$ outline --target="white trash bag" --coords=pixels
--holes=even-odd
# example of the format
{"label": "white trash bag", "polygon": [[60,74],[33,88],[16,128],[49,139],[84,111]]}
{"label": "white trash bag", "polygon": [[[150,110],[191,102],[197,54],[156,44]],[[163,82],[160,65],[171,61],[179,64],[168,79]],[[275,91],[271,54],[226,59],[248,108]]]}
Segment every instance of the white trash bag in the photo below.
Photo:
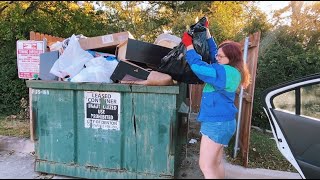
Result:
{"label": "white trash bag", "polygon": [[84,68],[84,64],[94,57],[88,52],[82,49],[74,33],[71,37],[67,47],[66,48],[63,53],[54,64],[49,72],[61,78],[66,78],[64,77],[68,76],[72,78],[76,75]]}
{"label": "white trash bag", "polygon": [[85,64],[86,68],[85,68],[78,74],[69,81],[74,82],[96,82],[113,83],[113,82],[110,78],[115,69],[118,64],[118,63],[117,59],[113,57],[107,58],[107,59],[102,56],[100,56],[90,60]]}

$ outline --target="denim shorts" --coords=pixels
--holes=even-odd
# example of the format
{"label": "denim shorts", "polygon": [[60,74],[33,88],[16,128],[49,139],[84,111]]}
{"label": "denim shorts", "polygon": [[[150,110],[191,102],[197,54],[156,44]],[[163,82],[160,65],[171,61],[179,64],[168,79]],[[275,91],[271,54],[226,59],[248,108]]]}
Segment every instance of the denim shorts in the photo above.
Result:
{"label": "denim shorts", "polygon": [[236,130],[236,121],[234,118],[234,120],[218,122],[201,122],[201,125],[200,132],[203,136],[207,136],[208,137],[215,142],[219,144],[221,144],[225,147],[227,147],[229,143],[230,140],[234,134]]}

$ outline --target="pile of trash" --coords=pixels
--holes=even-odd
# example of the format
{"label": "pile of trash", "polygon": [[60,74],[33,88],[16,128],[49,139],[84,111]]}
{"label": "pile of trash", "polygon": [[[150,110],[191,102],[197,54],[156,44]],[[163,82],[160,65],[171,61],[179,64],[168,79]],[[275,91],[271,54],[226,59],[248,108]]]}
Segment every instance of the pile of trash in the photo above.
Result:
{"label": "pile of trash", "polygon": [[[138,84],[147,85],[172,85],[178,82],[182,82],[190,84],[198,84],[204,83],[197,78],[184,58],[186,48],[181,41],[181,38],[170,34],[163,34],[159,35],[153,44],[137,40],[132,36],[129,31],[94,37],[86,37],[82,35],[74,35],[62,41],[51,42],[47,52],[40,54],[40,63],[38,80],[55,81],[84,82],[113,83]],[[206,29],[204,28],[205,16],[189,28],[188,33],[193,36],[193,43],[196,51],[205,58],[203,60],[209,60],[209,51],[206,39]]]}

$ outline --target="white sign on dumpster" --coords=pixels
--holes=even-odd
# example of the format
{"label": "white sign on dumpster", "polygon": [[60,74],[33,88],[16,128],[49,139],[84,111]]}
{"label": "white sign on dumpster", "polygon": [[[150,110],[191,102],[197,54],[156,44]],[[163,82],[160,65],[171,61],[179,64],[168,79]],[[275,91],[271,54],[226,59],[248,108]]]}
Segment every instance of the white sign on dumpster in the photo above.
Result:
{"label": "white sign on dumpster", "polygon": [[84,94],[84,104],[85,120],[84,124],[85,128],[90,128],[97,129],[99,128],[107,130],[109,129],[120,130],[120,93],[110,92],[87,91],[85,91]]}
{"label": "white sign on dumpster", "polygon": [[40,54],[45,52],[44,43],[45,45],[44,41],[23,40],[18,40],[16,45],[17,53],[17,58],[18,74],[19,78],[24,79],[34,79],[39,73]]}

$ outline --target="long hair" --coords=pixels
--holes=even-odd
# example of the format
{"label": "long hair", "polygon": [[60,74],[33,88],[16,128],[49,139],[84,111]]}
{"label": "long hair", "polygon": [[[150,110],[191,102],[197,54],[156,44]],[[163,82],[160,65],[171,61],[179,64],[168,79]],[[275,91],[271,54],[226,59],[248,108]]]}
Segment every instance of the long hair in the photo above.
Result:
{"label": "long hair", "polygon": [[248,69],[247,64],[244,63],[243,57],[240,44],[236,42],[227,40],[227,41],[222,42],[219,46],[224,53],[225,55],[229,60],[229,65],[234,67],[240,71],[241,75],[241,84],[245,90],[251,82],[251,79],[250,74]]}

